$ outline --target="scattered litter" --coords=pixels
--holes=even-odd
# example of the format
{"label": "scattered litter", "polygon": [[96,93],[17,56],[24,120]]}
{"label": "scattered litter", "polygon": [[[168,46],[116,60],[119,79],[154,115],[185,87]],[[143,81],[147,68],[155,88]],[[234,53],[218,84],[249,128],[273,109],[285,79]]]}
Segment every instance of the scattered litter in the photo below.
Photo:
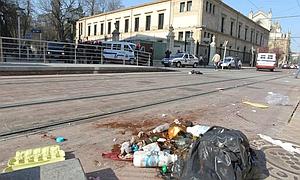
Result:
{"label": "scattered litter", "polygon": [[232,104],[232,106],[236,106],[236,104]]}
{"label": "scattered litter", "polygon": [[194,70],[193,70],[188,73],[190,74],[204,74],[202,72]]}
{"label": "scattered litter", "polygon": [[[134,167],[143,167],[150,168],[152,167],[159,168],[161,175],[166,179],[171,179],[175,177],[175,179],[200,179],[198,178],[209,179],[220,176],[223,179],[233,179],[236,177],[246,177],[251,179],[250,171],[254,165],[251,150],[246,136],[239,131],[226,129],[221,127],[212,127],[198,124],[194,125],[189,121],[184,121],[177,119],[172,124],[163,124],[147,132],[139,132],[136,136],[132,136],[129,140],[114,146],[111,152],[102,153],[102,156],[114,160],[128,161],[133,162]],[[234,159],[235,156],[239,160]]]}
{"label": "scattered litter", "polygon": [[252,112],[256,113],[257,111],[256,110],[252,110]]}
{"label": "scattered litter", "polygon": [[138,151],[134,153],[133,164],[134,166],[139,167],[161,167],[168,164],[173,163],[177,160],[177,155],[172,155],[166,152],[159,151],[157,152],[142,151]]}
{"label": "scattered litter", "polygon": [[164,118],[167,117],[167,114],[162,114],[163,119]]}
{"label": "scattered litter", "polygon": [[100,167],[102,166],[102,163],[96,160],[94,160],[94,162],[95,166]]}
{"label": "scattered litter", "polygon": [[192,134],[193,136],[198,137],[201,135],[202,135],[208,131],[211,127],[207,126],[196,125],[192,127],[187,127],[187,132]]}
{"label": "scattered litter", "polygon": [[259,137],[265,140],[274,145],[276,145],[281,147],[292,154],[296,153],[300,154],[300,147],[291,143],[285,142],[280,141],[282,140],[276,140],[268,136],[260,134],[258,134]]}
{"label": "scattered litter", "polygon": [[11,172],[17,170],[23,169],[40,166],[43,165],[56,162],[63,161],[65,160],[65,152],[59,148],[61,147],[57,145],[52,145],[54,146],[49,146],[32,149],[29,149],[21,151],[16,151],[16,155],[8,161],[7,168],[4,169],[3,172]]}
{"label": "scattered litter", "polygon": [[265,99],[268,104],[275,105],[283,105],[285,106],[289,104],[289,97],[278,93],[268,92],[268,96]]}
{"label": "scattered litter", "polygon": [[264,109],[269,107],[263,104],[248,102],[249,101],[244,101],[243,103],[254,107],[260,108]]}
{"label": "scattered litter", "polygon": [[286,81],[288,80],[284,81],[284,82],[289,83],[291,81]]}
{"label": "scattered litter", "polygon": [[57,143],[61,143],[65,141],[67,139],[63,138],[65,137],[60,136],[56,137],[56,139],[55,139]]}
{"label": "scattered litter", "polygon": [[117,139],[115,138],[114,137],[113,142],[116,142]]}
{"label": "scattered litter", "polygon": [[151,132],[155,133],[158,133],[168,130],[170,126],[168,123],[166,123],[164,124],[159,126],[152,130],[154,131]]}
{"label": "scattered litter", "polygon": [[223,88],[216,88],[217,90],[222,91],[225,89]]}

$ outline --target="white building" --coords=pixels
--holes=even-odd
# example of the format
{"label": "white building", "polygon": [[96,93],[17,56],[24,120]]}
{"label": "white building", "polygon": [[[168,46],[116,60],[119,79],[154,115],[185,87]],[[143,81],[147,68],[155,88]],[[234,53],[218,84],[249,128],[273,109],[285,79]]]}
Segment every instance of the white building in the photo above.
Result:
{"label": "white building", "polygon": [[199,55],[200,54],[207,57],[209,52],[209,45],[214,35],[216,38],[216,44],[218,48],[222,47],[225,40],[229,41],[228,44],[229,51],[238,51],[242,53],[250,53],[252,49],[255,49],[261,46],[268,46],[269,30],[230,7],[220,0],[160,0],[153,2],[101,14],[80,19],[77,23],[76,39],[84,41],[91,40],[108,40],[112,38],[112,31],[116,28],[120,31],[120,40],[129,39],[137,39],[165,41],[171,26],[174,28],[175,40],[182,41],[186,41],[192,34],[195,44],[194,52]]}

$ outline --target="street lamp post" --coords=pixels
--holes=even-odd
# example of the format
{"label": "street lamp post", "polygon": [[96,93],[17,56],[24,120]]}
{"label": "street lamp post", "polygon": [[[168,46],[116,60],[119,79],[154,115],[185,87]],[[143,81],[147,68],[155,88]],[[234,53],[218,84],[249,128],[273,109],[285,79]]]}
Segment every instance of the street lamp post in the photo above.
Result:
{"label": "street lamp post", "polygon": [[19,51],[19,61],[21,57],[21,39],[20,41],[21,37],[21,31],[20,22],[21,12],[25,9],[20,8],[17,10],[17,14],[18,18],[17,16],[18,30],[18,39],[19,49],[18,47]]}

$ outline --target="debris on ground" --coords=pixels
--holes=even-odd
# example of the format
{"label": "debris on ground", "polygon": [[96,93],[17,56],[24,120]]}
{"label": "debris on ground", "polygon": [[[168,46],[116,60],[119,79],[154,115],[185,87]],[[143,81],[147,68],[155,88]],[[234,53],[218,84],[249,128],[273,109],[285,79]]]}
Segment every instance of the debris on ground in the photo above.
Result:
{"label": "debris on ground", "polygon": [[193,70],[188,73],[190,74],[204,74],[202,72],[194,70]]}
{"label": "debris on ground", "polygon": [[296,153],[300,154],[300,147],[294,144],[286,142],[284,142],[280,140],[276,140],[268,136],[260,134],[258,134],[259,137],[274,145],[280,146],[281,147],[292,154]]}
{"label": "debris on ground", "polygon": [[173,123],[166,123],[158,126],[147,132],[140,132],[133,136],[123,143],[114,145],[111,152],[102,153],[102,156],[114,160],[124,160],[132,162],[135,167],[154,168],[159,168],[161,176],[166,179],[218,179],[215,177],[221,177],[225,179],[240,179],[251,178],[252,160],[252,152],[246,136],[241,132],[236,130],[232,130],[220,127],[214,127],[196,124],[196,125],[189,121],[184,121],[176,119]]}
{"label": "debris on ground", "polygon": [[263,109],[270,107],[268,106],[263,104],[250,102],[248,101],[243,101],[243,103],[251,106]]}
{"label": "debris on ground", "polygon": [[268,104],[275,105],[282,105],[284,106],[289,105],[289,97],[278,93],[268,92],[268,96],[265,99]]}
{"label": "debris on ground", "polygon": [[63,137],[61,136],[56,137],[55,139],[57,143],[61,143],[67,140]]}
{"label": "debris on ground", "polygon": [[53,146],[39,147],[41,148],[29,149],[20,151],[16,151],[16,155],[8,161],[7,168],[4,169],[3,172],[11,172],[17,170],[23,169],[40,166],[43,165],[56,162],[63,161],[65,160],[65,152],[59,148],[61,147],[57,145],[51,145]]}

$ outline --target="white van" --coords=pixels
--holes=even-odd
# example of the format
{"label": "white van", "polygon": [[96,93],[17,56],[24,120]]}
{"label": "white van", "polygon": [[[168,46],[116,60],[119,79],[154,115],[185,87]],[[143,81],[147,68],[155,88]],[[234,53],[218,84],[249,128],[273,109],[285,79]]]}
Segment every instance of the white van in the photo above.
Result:
{"label": "white van", "polygon": [[134,64],[135,58],[136,60],[134,52],[136,47],[136,45],[135,44],[127,42],[118,42],[110,41],[106,41],[102,43],[104,47],[103,51],[103,55],[105,59],[116,60],[126,61],[130,63],[130,64]]}
{"label": "white van", "polygon": [[264,69],[269,69],[270,71],[274,71],[274,70],[276,66],[277,61],[276,60],[276,54],[274,53],[258,53],[256,68],[257,70]]}

